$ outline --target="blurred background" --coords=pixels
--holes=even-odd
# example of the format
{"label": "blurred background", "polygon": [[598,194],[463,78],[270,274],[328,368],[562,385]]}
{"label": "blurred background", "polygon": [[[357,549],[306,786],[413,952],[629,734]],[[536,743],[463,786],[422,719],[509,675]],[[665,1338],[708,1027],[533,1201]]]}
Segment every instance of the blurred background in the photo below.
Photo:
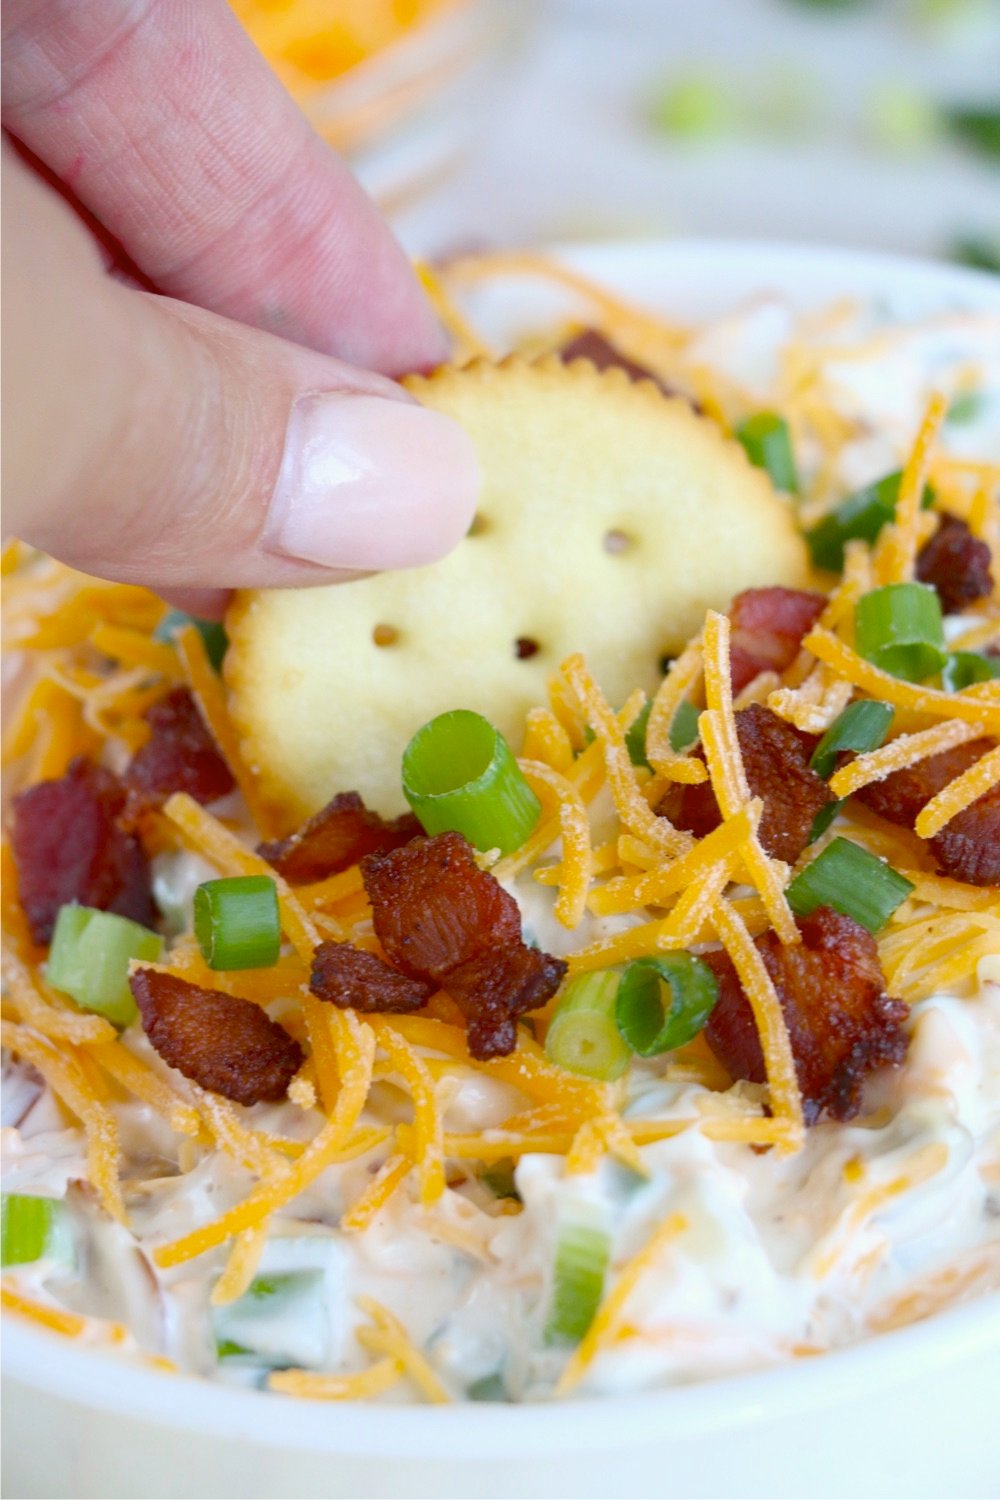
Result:
{"label": "blurred background", "polygon": [[615,237],[698,235],[784,239],[870,247],[972,262],[1000,271],[1000,0],[231,0],[252,36],[323,133],[350,161],[414,255],[431,258],[467,250]]}

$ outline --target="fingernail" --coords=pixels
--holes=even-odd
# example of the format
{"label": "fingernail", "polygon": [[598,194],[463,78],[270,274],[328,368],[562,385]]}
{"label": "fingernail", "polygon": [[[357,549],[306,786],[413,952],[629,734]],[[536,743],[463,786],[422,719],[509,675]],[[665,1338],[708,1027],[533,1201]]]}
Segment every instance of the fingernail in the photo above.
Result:
{"label": "fingernail", "polygon": [[445,556],[467,531],[474,513],[479,485],[479,469],[470,437],[452,419],[408,401],[339,392],[305,395],[293,404],[282,463],[264,535],[265,548],[290,557],[331,567],[369,570],[418,566]]}

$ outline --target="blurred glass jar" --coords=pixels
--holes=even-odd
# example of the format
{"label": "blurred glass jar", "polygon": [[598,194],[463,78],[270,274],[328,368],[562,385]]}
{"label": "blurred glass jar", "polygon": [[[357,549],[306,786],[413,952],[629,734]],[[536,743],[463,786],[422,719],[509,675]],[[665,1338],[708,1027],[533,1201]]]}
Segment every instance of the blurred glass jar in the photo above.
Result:
{"label": "blurred glass jar", "polygon": [[384,211],[394,212],[434,189],[460,165],[476,135],[486,122],[496,89],[525,36],[535,9],[535,0],[229,0],[240,21],[322,135],[345,158]]}

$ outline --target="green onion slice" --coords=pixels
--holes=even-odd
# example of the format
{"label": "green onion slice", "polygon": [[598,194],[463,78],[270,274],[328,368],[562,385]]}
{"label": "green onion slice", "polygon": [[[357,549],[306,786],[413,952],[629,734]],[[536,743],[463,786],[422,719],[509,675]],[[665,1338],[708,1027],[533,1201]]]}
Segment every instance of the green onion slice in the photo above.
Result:
{"label": "green onion slice", "polygon": [[128,985],[129,961],[157,962],[161,956],[163,941],[159,935],[128,919],[106,911],[70,904],[62,907],[58,913],[46,968],[47,981],[56,989],[70,996],[82,1009],[100,1014],[117,1026],[126,1027],[134,1021],[138,1011]]}
{"label": "green onion slice", "polygon": [[517,1201],[522,1201],[515,1180],[515,1161],[511,1158],[501,1158],[486,1168],[482,1173],[480,1179],[497,1198],[511,1198]]}
{"label": "green onion slice", "polygon": [[799,483],[789,429],[786,420],[775,412],[764,411],[754,414],[737,428],[735,435],[753,464],[767,471],[776,489],[796,495],[799,491]]}
{"label": "green onion slice", "polygon": [[235,1302],[213,1309],[212,1318],[218,1358],[248,1361],[271,1368],[300,1364],[306,1368],[319,1366],[326,1357],[329,1340],[329,1327],[325,1299],[325,1274],[316,1269],[285,1272],[259,1276],[252,1281],[246,1293]]}
{"label": "green onion slice", "polygon": [[586,1333],[599,1307],[603,1294],[605,1278],[610,1258],[610,1238],[606,1231],[590,1223],[575,1221],[563,1225],[557,1241],[554,1271],[552,1301],[544,1336],[547,1344],[578,1343]]}
{"label": "green onion slice", "polygon": [[5,1192],[0,1199],[0,1263],[4,1266],[29,1263],[45,1258],[71,1264],[74,1258],[68,1210],[61,1200],[46,1197]]}
{"label": "green onion slice", "polygon": [[501,1373],[497,1371],[480,1378],[470,1384],[466,1390],[467,1399],[477,1402],[494,1402],[509,1403],[511,1399]]}
{"label": "green onion slice", "polygon": [[620,976],[613,971],[604,970],[578,976],[567,984],[559,999],[547,1032],[545,1047],[549,1059],[569,1071],[605,1081],[611,1081],[620,1077],[628,1066],[631,1055],[617,1027],[615,1008]]}
{"label": "green onion slice", "polygon": [[504,737],[485,717],[467,710],[454,710],[434,718],[417,731],[404,751],[402,766],[403,791],[410,806],[429,836],[453,829],[464,835],[475,848],[508,854],[519,848],[537,826],[542,805],[527,783]]}
{"label": "green onion slice", "polygon": [[[833,572],[839,572],[843,569],[845,544],[850,540],[859,538],[873,543],[885,525],[894,519],[902,473],[895,470],[849,496],[834,510],[805,532],[805,537],[814,565]],[[923,508],[928,508],[934,501],[933,491],[927,486],[922,499]]]}
{"label": "green onion slice", "polygon": [[272,967],[278,960],[281,943],[281,923],[275,881],[269,876],[245,876],[212,880],[199,886],[194,894],[194,921],[195,933],[203,956],[210,967],[217,970],[234,970]]}
{"label": "green onion slice", "polygon": [[832,801],[825,804],[816,815],[808,839],[808,843],[812,844],[822,836],[829,828],[847,800],[847,798]]}
{"label": "green onion slice", "polygon": [[860,655],[891,675],[912,682],[919,682],[941,670],[947,660],[939,595],[932,587],[919,583],[897,583],[878,588],[862,596],[855,606],[855,645]]}
{"label": "green onion slice", "polygon": [[858,700],[848,705],[821,738],[810,760],[810,766],[821,778],[828,779],[835,769],[837,753],[844,750],[867,752],[878,748],[884,741],[894,716],[894,710],[891,705],[875,700]]}
{"label": "green onion slice", "polygon": [[631,762],[635,766],[648,766],[646,755],[646,735],[649,719],[652,709],[652,701],[649,699],[626,733],[625,739]]}
{"label": "green onion slice", "polygon": [[229,642],[224,626],[219,622],[207,620],[193,616],[179,610],[171,610],[161,619],[154,632],[154,639],[170,644],[180,629],[193,624],[202,636],[208,658],[216,671],[220,670]]}
{"label": "green onion slice", "polygon": [[671,749],[677,753],[683,752],[691,747],[698,739],[698,721],[701,710],[688,701],[684,701],[678,707],[671,725],[670,736]]}
{"label": "green onion slice", "polygon": [[806,916],[821,906],[827,906],[857,921],[874,934],[883,928],[893,913],[915,887],[885,862],[843,837],[837,837],[791,881],[785,894],[795,915]]}
{"label": "green onion slice", "polygon": [[633,960],[622,977],[617,994],[616,1017],[619,1031],[632,1051],[643,1057],[649,1057],[684,1046],[703,1028],[718,998],[718,984],[710,968],[696,956],[683,952]]}
{"label": "green onion slice", "polygon": [[1000,677],[1000,658],[991,658],[979,653],[966,651],[951,652],[942,670],[942,680],[945,690],[953,692],[960,691],[976,683],[986,681]]}

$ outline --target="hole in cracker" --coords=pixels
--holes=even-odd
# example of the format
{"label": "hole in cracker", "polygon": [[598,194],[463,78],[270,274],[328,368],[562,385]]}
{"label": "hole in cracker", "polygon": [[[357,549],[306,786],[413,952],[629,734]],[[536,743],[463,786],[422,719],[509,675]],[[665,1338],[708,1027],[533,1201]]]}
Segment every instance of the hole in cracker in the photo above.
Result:
{"label": "hole in cracker", "polygon": [[489,529],[489,522],[485,516],[478,512],[473,517],[467,532],[467,537],[472,537],[481,535]]}
{"label": "hole in cracker", "polygon": [[399,629],[389,624],[379,623],[373,628],[372,635],[373,644],[378,647],[387,647],[396,643],[399,639]]}
{"label": "hole in cracker", "polygon": [[631,549],[634,544],[633,538],[626,532],[617,528],[613,528],[605,533],[603,540],[604,551],[612,555],[619,555]]}
{"label": "hole in cracker", "polygon": [[529,637],[518,637],[514,642],[515,655],[520,660],[526,660],[536,655],[541,649],[537,641]]}

